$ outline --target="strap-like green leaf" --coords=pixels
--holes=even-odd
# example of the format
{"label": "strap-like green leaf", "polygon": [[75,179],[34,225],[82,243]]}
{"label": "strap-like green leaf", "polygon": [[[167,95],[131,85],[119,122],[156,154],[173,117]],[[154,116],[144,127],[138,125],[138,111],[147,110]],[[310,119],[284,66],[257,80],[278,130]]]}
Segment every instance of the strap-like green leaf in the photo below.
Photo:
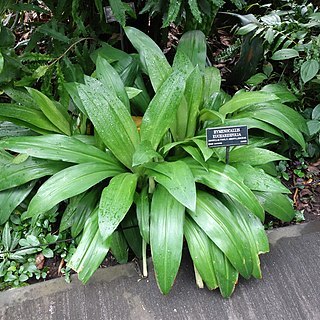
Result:
{"label": "strap-like green leaf", "polygon": [[0,120],[6,120],[10,121],[19,125],[22,122],[28,127],[32,129],[37,128],[42,129],[46,131],[56,132],[61,133],[61,131],[46,118],[42,111],[32,108],[28,106],[12,104],[4,103],[0,103]]}
{"label": "strap-like green leaf", "polygon": [[137,129],[128,111],[121,101],[112,93],[108,94],[108,91],[97,92],[87,85],[77,84],[78,94],[89,117],[102,140],[105,144],[121,162],[129,168],[132,166],[132,159],[134,152],[139,140]]}
{"label": "strap-like green leaf", "polygon": [[261,220],[264,221],[264,211],[256,198],[250,189],[244,184],[242,179],[237,170],[231,166],[220,163],[212,159],[207,162],[209,166],[209,173],[205,169],[192,159],[185,159],[184,161],[188,164],[197,182],[207,185],[207,186],[224,194],[228,194],[232,198],[238,201],[248,209],[254,214]]}
{"label": "strap-like green leaf", "polygon": [[260,90],[262,91],[274,94],[280,98],[281,103],[298,101],[298,100],[294,94],[290,92],[287,88],[279,84],[269,84],[265,86]]}
{"label": "strap-like green leaf", "polygon": [[254,166],[257,165],[261,165],[270,162],[281,160],[288,160],[287,158],[269,150],[261,148],[257,148],[249,146],[241,146],[231,150],[229,158],[230,163],[234,163],[243,162]]}
{"label": "strap-like green leaf", "polygon": [[198,114],[203,98],[203,80],[202,76],[198,67],[196,67],[192,73],[191,73],[186,82],[185,96],[188,107],[188,120],[186,137],[193,137],[195,134]]}
{"label": "strap-like green leaf", "polygon": [[126,215],[132,204],[136,187],[138,175],[129,173],[123,173],[114,177],[110,182],[108,186],[103,190],[100,201],[98,213],[99,217],[99,228],[103,239],[107,239],[115,230]]}
{"label": "strap-like green leaf", "polygon": [[17,187],[1,191],[0,192],[0,204],[1,202],[0,211],[0,225],[3,225],[9,218],[14,209],[26,198],[33,188],[35,183],[31,182]]}
{"label": "strap-like green leaf", "polygon": [[270,93],[262,92],[241,92],[237,94],[233,97],[233,98],[222,106],[219,110],[220,114],[226,115],[230,113],[232,113],[242,108],[259,103],[265,102],[268,101],[276,100],[279,98],[275,95]]}
{"label": "strap-like green leaf", "polygon": [[226,196],[222,200],[225,205],[226,205],[233,215],[237,220],[240,227],[246,235],[250,250],[252,255],[253,267],[252,275],[257,278],[261,278],[262,276],[260,267],[260,263],[259,254],[269,252],[269,244],[267,236],[263,225],[259,219],[253,215],[245,208],[237,202],[233,200],[230,197]]}
{"label": "strap-like green leaf", "polygon": [[44,114],[51,122],[55,126],[60,130],[67,135],[71,135],[71,133],[69,119],[65,117],[65,116],[57,107],[54,102],[49,99],[48,97],[37,90],[32,88],[28,88],[28,91],[37,104],[40,108]]}
{"label": "strap-like green leaf", "polygon": [[219,69],[215,67],[209,67],[204,69],[204,84],[203,91],[204,101],[208,101],[213,93],[218,92],[220,91],[221,81],[221,77]]}
{"label": "strap-like green leaf", "polygon": [[139,231],[138,223],[136,215],[134,211],[135,210],[129,210],[129,211],[121,222],[120,227],[123,231],[123,233],[129,246],[137,258],[141,259],[142,257],[142,238]]}
{"label": "strap-like green leaf", "polygon": [[156,181],[166,188],[169,193],[178,201],[185,206],[191,210],[195,210],[196,200],[196,191],[195,180],[192,173],[189,168],[184,162],[180,161],[171,162],[148,163],[143,166],[148,169],[147,172],[148,175],[154,177]]}
{"label": "strap-like green leaf", "polygon": [[115,231],[110,237],[110,248],[114,257],[115,257],[118,263],[123,264],[128,262],[128,245],[122,231]]}
{"label": "strap-like green leaf", "polygon": [[191,217],[228,258],[232,264],[245,278],[249,278],[252,272],[252,260],[250,252],[247,249],[247,243],[246,238],[243,232],[240,228],[236,220],[225,206],[213,196],[203,191],[197,191],[197,206],[195,212],[188,211]]}
{"label": "strap-like green leaf", "polygon": [[109,250],[110,246],[110,239],[103,240],[99,231],[98,222],[98,216],[96,211],[87,221],[84,228],[84,232],[82,236],[81,240],[75,252],[68,263],[67,266],[76,271],[80,280],[84,283],[86,283],[102,262]]}
{"label": "strap-like green leaf", "polygon": [[39,189],[36,195],[32,199],[29,205],[28,210],[24,215],[24,218],[28,218],[32,217],[34,222],[40,214],[44,213],[52,208],[57,204],[66,199],[70,198],[87,190],[101,181],[107,178],[118,174],[122,172],[121,169],[101,163],[92,162],[90,163],[85,163],[72,166],[59,172],[47,180]]}
{"label": "strap-like green leaf", "polygon": [[292,203],[288,196],[279,193],[269,192],[262,192],[254,191],[254,193],[258,199],[265,210],[266,211],[277,218],[283,221],[287,222],[291,221],[294,217],[295,216],[295,212],[293,208]]}
{"label": "strap-like green leaf", "polygon": [[238,272],[233,266],[227,257],[215,244],[211,242],[210,250],[212,257],[213,264],[215,268],[216,275],[221,295],[225,298],[230,297],[234,290],[236,284],[238,280]]}
{"label": "strap-like green leaf", "polygon": [[148,162],[151,162],[153,158],[157,158],[162,159],[162,156],[153,149],[150,142],[146,140],[143,140],[138,146],[133,156],[133,161],[132,165],[133,167],[141,165]]}
{"label": "strap-like green leaf", "polygon": [[193,220],[186,216],[184,224],[184,234],[186,238],[191,257],[201,277],[205,282],[211,291],[212,290],[218,287],[218,284],[215,271],[215,267],[213,263],[211,254],[210,249],[212,241],[208,237],[198,225]]}
{"label": "strap-like green leaf", "polygon": [[144,115],[141,126],[140,132],[141,136],[141,140],[149,140],[153,148],[156,149],[163,136],[173,122],[183,96],[185,85],[184,75],[179,72],[173,72],[163,84],[154,97]]}
{"label": "strap-like green leaf", "polygon": [[196,30],[192,30],[184,33],[180,40],[177,48],[177,52],[181,51],[188,56],[194,67],[198,66],[201,71],[205,71],[206,57],[206,41],[205,36],[202,31]]}
{"label": "strap-like green leaf", "polygon": [[78,236],[83,229],[85,223],[96,207],[98,200],[98,196],[101,191],[101,188],[94,188],[93,190],[89,190],[88,192],[80,194],[70,199],[69,203],[62,216],[59,229],[61,232],[71,227],[71,234],[74,238]]}
{"label": "strap-like green leaf", "polygon": [[208,170],[208,166],[206,162],[204,161],[203,157],[198,148],[191,146],[185,145],[187,146],[182,145],[182,148],[195,160],[204,168],[207,170]]}
{"label": "strap-like green leaf", "polygon": [[160,48],[156,44],[151,38],[142,32],[135,28],[131,27],[125,27],[124,29],[127,36],[132,44],[136,49],[139,53],[142,64],[149,76],[153,87],[154,91],[157,91],[168,77],[171,72],[171,68]]}
{"label": "strap-like green leaf", "polygon": [[234,165],[235,167],[243,178],[245,183],[251,190],[260,191],[274,192],[285,193],[291,193],[291,191],[286,188],[279,180],[265,173],[262,169],[254,167],[246,163],[240,163]]}
{"label": "strap-like green leaf", "polygon": [[138,220],[139,228],[141,235],[147,244],[148,242],[149,244],[149,234],[150,230],[149,226],[150,214],[150,203],[148,194],[148,190],[147,186],[142,189],[141,194],[137,194],[135,201],[136,205],[137,218]]}
{"label": "strap-like green leaf", "polygon": [[108,61],[100,56],[98,56],[96,63],[96,71],[97,77],[104,85],[106,90],[113,92],[122,102],[126,107],[130,112],[130,102],[123,83],[119,75],[116,71],[108,62]]}
{"label": "strap-like green leaf", "polygon": [[28,182],[45,176],[52,175],[64,169],[71,164],[61,162],[39,159],[34,159],[30,158],[25,161],[21,163],[17,164],[11,163],[0,167],[1,172],[0,179],[0,191],[18,186],[24,184]]}
{"label": "strap-like green leaf", "polygon": [[185,210],[183,206],[170,195],[162,186],[158,185],[153,195],[151,206],[150,240],[151,251],[157,282],[160,289],[163,294],[168,294],[174,282],[180,265],[182,253],[184,214]]}
{"label": "strap-like green leaf", "polygon": [[16,152],[26,154],[38,158],[54,160],[59,160],[74,163],[96,162],[108,164],[121,167],[121,164],[114,158],[110,152],[104,152],[94,146],[86,144],[74,137],[70,137],[63,135],[55,134],[53,135],[25,137],[16,137],[10,138],[0,141],[0,147]]}
{"label": "strap-like green leaf", "polygon": [[239,116],[240,118],[226,119],[224,123],[227,126],[242,125],[246,125],[249,129],[256,128],[267,132],[277,136],[283,137],[283,136],[279,130],[273,126],[260,120],[249,117],[242,117],[242,115],[240,112]]}

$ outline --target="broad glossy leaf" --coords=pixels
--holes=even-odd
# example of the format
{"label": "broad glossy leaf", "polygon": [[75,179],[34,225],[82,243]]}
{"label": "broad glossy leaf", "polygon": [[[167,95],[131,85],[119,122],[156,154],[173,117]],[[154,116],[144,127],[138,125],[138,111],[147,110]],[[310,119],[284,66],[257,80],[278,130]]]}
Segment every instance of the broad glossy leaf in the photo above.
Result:
{"label": "broad glossy leaf", "polygon": [[252,272],[252,260],[250,252],[248,252],[246,239],[236,220],[226,206],[225,206],[217,199],[213,196],[203,191],[197,191],[197,206],[195,212],[187,211],[191,217],[200,227],[215,244],[228,258],[232,264],[245,278],[249,278]]}
{"label": "broad glossy leaf", "polygon": [[258,199],[265,210],[266,211],[277,218],[283,221],[287,222],[291,221],[294,217],[295,216],[295,212],[293,208],[291,200],[285,195],[278,193],[265,192],[261,192],[255,191],[255,194]]}
{"label": "broad glossy leaf", "polygon": [[187,54],[180,50],[181,51],[177,51],[175,55],[172,67],[173,71],[178,71],[184,74],[186,78],[189,76],[192,71],[193,71],[194,67]]}
{"label": "broad glossy leaf", "polygon": [[174,282],[180,265],[182,253],[184,215],[185,209],[183,205],[173,198],[162,186],[158,185],[153,195],[151,206],[150,239],[150,243],[153,263],[158,286],[163,294],[168,294]]}
{"label": "broad glossy leaf", "polygon": [[17,164],[9,163],[5,165],[0,167],[1,171],[0,180],[0,190],[3,190],[15,187],[26,183],[33,180],[43,177],[56,174],[58,172],[70,166],[70,164],[61,162],[39,159],[34,159],[30,158],[25,161]]}
{"label": "broad glossy leaf", "polygon": [[148,93],[148,91],[145,85],[142,77],[139,73],[134,81],[134,86],[138,89],[143,91],[139,94],[139,95],[131,99],[133,105],[137,110],[138,108],[139,113],[144,114],[149,105],[150,101],[150,97]]}
{"label": "broad glossy leaf", "polygon": [[[293,126],[297,129],[303,132],[306,132],[306,121],[304,117],[298,112],[291,108],[281,103],[274,101],[270,101],[272,102],[262,103],[259,105],[248,108],[247,111],[249,111],[266,110],[264,109],[275,111],[276,116],[277,114],[278,116],[279,112],[291,122],[292,122]],[[286,132],[284,124],[281,125],[280,121],[279,124],[279,128],[284,127],[283,131],[285,131]],[[272,117],[268,120],[270,121],[264,120],[265,121],[270,123],[271,119],[273,120],[271,121],[277,121]],[[278,126],[278,122],[274,122],[274,125]]]}
{"label": "broad glossy leaf", "polygon": [[4,138],[12,137],[27,136],[31,136],[36,134],[28,128],[20,126],[8,121],[4,121],[2,122],[0,121],[1,130],[0,133],[0,140]]}
{"label": "broad glossy leaf", "polygon": [[231,100],[226,103],[221,107],[220,107],[219,111],[222,115],[226,115],[233,112],[237,111],[242,108],[252,105],[268,101],[276,100],[279,98],[275,95],[270,93],[263,92],[259,91],[261,92],[241,92],[235,95]]}
{"label": "broad glossy leaf", "polygon": [[250,129],[254,128],[259,129],[265,131],[277,136],[283,137],[283,136],[279,130],[273,126],[260,120],[248,117],[241,117],[243,116],[240,112],[239,118],[240,117],[242,118],[230,119],[226,119],[224,123],[226,125],[232,126],[235,125],[247,125],[249,130]]}
{"label": "broad glossy leaf", "polygon": [[195,160],[202,166],[207,170],[208,170],[208,166],[204,159],[202,154],[201,153],[198,148],[188,145],[182,145],[182,148]]}
{"label": "broad glossy leaf", "polygon": [[174,141],[182,141],[186,138],[188,122],[188,107],[187,102],[185,98],[185,96],[183,96],[180,103],[173,121],[170,126],[170,131],[172,135]]}
{"label": "broad glossy leaf", "polygon": [[265,137],[251,136],[250,139],[249,143],[250,147],[264,147],[269,145],[278,143],[279,141],[279,139],[277,139],[269,137]]}
{"label": "broad glossy leaf", "polygon": [[209,148],[204,140],[196,139],[192,139],[195,144],[197,145],[201,152],[206,162],[213,154],[215,152],[210,148]]}
{"label": "broad glossy leaf", "polygon": [[50,135],[27,137],[15,137],[6,139],[0,141],[0,147],[19,153],[24,153],[37,158],[55,160],[59,160],[74,163],[81,163],[92,162],[105,163],[121,168],[121,164],[116,160],[110,152],[104,152],[93,146],[82,142],[75,136],[71,137],[63,135],[56,134]]}
{"label": "broad glossy leaf", "polygon": [[89,117],[102,140],[105,144],[120,161],[129,168],[131,168],[132,162],[132,157],[139,140],[139,138],[136,126],[132,119],[130,114],[121,101],[113,94],[108,95],[106,90],[100,93],[96,92],[90,87],[81,84],[77,84],[78,94]]}
{"label": "broad glossy leaf", "polygon": [[252,256],[253,266],[253,270],[252,275],[256,278],[261,278],[262,276],[260,267],[260,263],[259,254],[269,252],[269,244],[267,236],[263,225],[259,219],[253,215],[245,208],[237,202],[233,200],[228,196],[224,196],[222,200],[225,205],[226,205],[233,215],[237,220],[240,227],[244,232],[247,238]]}
{"label": "broad glossy leaf", "polygon": [[290,91],[285,87],[279,84],[268,84],[261,89],[261,91],[268,92],[274,94],[280,98],[281,103],[298,101],[297,97]]}
{"label": "broad glossy leaf", "polygon": [[87,117],[88,117],[86,110],[83,104],[82,100],[79,95],[77,87],[77,83],[64,83],[63,85],[66,90],[72,99],[75,105],[81,112],[81,113]]}
{"label": "broad glossy leaf", "polygon": [[169,193],[178,201],[185,206],[191,210],[195,210],[196,198],[196,191],[195,180],[188,166],[184,162],[180,161],[173,162],[168,162],[148,163],[143,166],[148,169],[147,174],[155,179],[159,183],[166,188]]}
{"label": "broad glossy leaf", "polygon": [[98,79],[102,82],[105,87],[105,89],[112,92],[117,96],[119,100],[121,100],[128,110],[130,110],[130,102],[123,83],[119,75],[116,71],[108,62],[108,61],[100,56],[98,56],[96,63],[96,74]]}
{"label": "broad glossy leaf", "polygon": [[59,229],[61,232],[71,227],[71,234],[74,238],[78,236],[83,229],[84,225],[86,221],[91,215],[95,209],[99,198],[99,194],[102,190],[100,188],[96,188],[85,193],[80,194],[70,199],[69,203],[62,216]]}
{"label": "broad glossy leaf", "polygon": [[24,218],[32,218],[34,222],[39,215],[49,210],[62,201],[66,199],[70,198],[87,190],[101,181],[109,177],[119,174],[123,170],[115,169],[112,165],[111,168],[108,164],[96,163],[85,163],[72,166],[57,173],[47,180],[39,189],[36,195],[32,199],[29,205],[28,210],[24,215]]}
{"label": "broad glossy leaf", "polygon": [[122,173],[112,178],[108,186],[103,190],[100,201],[98,213],[99,219],[99,228],[103,239],[107,239],[115,230],[123,219],[132,205],[137,182],[137,175],[129,173]]}
{"label": "broad glossy leaf", "polygon": [[128,96],[128,97],[130,100],[134,98],[142,92],[143,91],[134,87],[125,87],[126,92]]}
{"label": "broad glossy leaf", "polygon": [[270,162],[282,160],[288,160],[287,158],[280,155],[276,153],[266,149],[247,146],[243,146],[233,149],[230,153],[229,159],[230,163],[234,163],[243,162],[254,166],[257,165],[261,165]]}
{"label": "broad glossy leaf", "polygon": [[125,217],[122,221],[120,225],[120,227],[123,231],[123,233],[129,246],[132,250],[136,257],[140,259],[142,258],[142,238],[140,234],[139,229],[137,218],[135,213],[134,210],[129,210]]}
{"label": "broad glossy leaf", "polygon": [[123,264],[128,262],[128,246],[125,238],[122,231],[115,231],[110,237],[110,249],[113,255],[116,259],[118,263]]}
{"label": "broad glossy leaf", "polygon": [[51,101],[48,97],[37,90],[32,88],[28,88],[29,93],[42,111],[46,117],[50,120],[53,125],[57,127],[60,131],[67,135],[71,135],[70,125],[69,120],[69,118],[66,118],[64,114],[59,110],[53,101]]}
{"label": "broad glossy leaf", "polygon": [[142,189],[141,194],[137,194],[136,199],[135,198],[137,216],[139,227],[140,233],[146,243],[149,243],[149,237],[150,229],[149,225],[150,215],[150,204],[147,186]]}
{"label": "broad glossy leaf", "polygon": [[185,95],[186,100],[188,107],[188,119],[186,137],[193,137],[195,134],[199,110],[203,99],[203,81],[202,76],[198,67],[196,67],[192,73],[191,73],[186,82]]}
{"label": "broad glossy leaf", "polygon": [[153,149],[150,142],[146,140],[143,140],[138,146],[133,156],[133,161],[132,165],[133,167],[138,166],[145,163],[150,162],[155,158],[162,159],[162,156]]}
{"label": "broad glossy leaf", "polygon": [[252,167],[252,166],[246,163],[239,163],[234,165],[235,167],[243,178],[245,183],[251,190],[260,191],[274,192],[285,193],[291,193],[291,191],[281,184],[279,180],[267,174],[261,169],[256,167]]}
{"label": "broad glossy leaf", "polygon": [[231,263],[225,254],[220,250],[218,246],[211,242],[210,251],[212,258],[212,262],[214,266],[219,287],[221,295],[225,298],[230,297],[234,290],[237,282],[239,273],[238,272]]}
{"label": "broad glossy leaf", "polygon": [[297,50],[293,49],[289,48],[291,49],[282,49],[275,52],[274,53],[271,58],[273,60],[284,60],[294,58],[299,56],[299,52]]}
{"label": "broad glossy leaf", "polygon": [[154,97],[144,115],[140,129],[141,141],[146,140],[150,141],[153,148],[156,149],[166,131],[167,131],[174,120],[175,115],[180,105],[183,95],[185,87],[184,75],[179,72],[173,72],[163,84]]}
{"label": "broad glossy leaf", "polygon": [[206,62],[206,40],[205,36],[202,31],[196,30],[192,30],[184,33],[180,40],[177,48],[177,52],[181,51],[188,56],[194,67],[198,66],[201,71],[204,71]]}
{"label": "broad glossy leaf", "polygon": [[110,239],[103,240],[101,235],[99,231],[98,220],[98,216],[96,211],[87,221],[84,228],[84,232],[82,236],[81,240],[76,250],[67,264],[67,266],[76,271],[80,280],[84,283],[86,283],[96,270],[102,262],[109,250],[110,246]]}
{"label": "broad glossy leaf", "polygon": [[319,71],[319,63],[317,60],[311,59],[312,60],[307,60],[301,65],[300,72],[301,78],[304,84],[305,83],[306,83],[315,77]]}
{"label": "broad glossy leaf", "polygon": [[193,262],[202,278],[211,291],[212,290],[218,287],[218,284],[215,271],[215,267],[213,264],[212,258],[210,250],[212,242],[200,227],[190,218],[186,216],[184,224],[184,233]]}
{"label": "broad glossy leaf", "polygon": [[22,123],[27,127],[32,129],[37,128],[42,129],[48,131],[61,133],[61,131],[49,121],[41,111],[30,107],[21,105],[5,103],[0,103],[0,119],[8,120],[19,125]]}
{"label": "broad glossy leaf", "polygon": [[203,91],[204,101],[205,101],[209,100],[211,96],[214,92],[220,92],[221,80],[220,70],[214,67],[209,67],[204,69],[204,82]]}
{"label": "broad glossy leaf", "polygon": [[132,44],[136,49],[139,53],[141,62],[150,78],[155,93],[161,86],[168,77],[171,72],[171,68],[160,48],[156,44],[151,38],[142,32],[135,28],[131,27],[125,27],[124,29],[127,36]]}
{"label": "broad glossy leaf", "polygon": [[11,214],[18,205],[26,198],[33,188],[35,184],[35,182],[28,183],[18,187],[12,188],[6,190],[0,191],[0,204],[1,202],[0,211],[0,225],[3,225],[9,218]]}
{"label": "broad glossy leaf", "polygon": [[242,178],[236,169],[229,165],[224,164],[212,159],[207,162],[209,166],[209,173],[202,167],[193,160],[189,159],[183,160],[188,164],[197,182],[205,185],[224,194],[228,194],[232,198],[238,201],[248,209],[254,214],[261,220],[264,221],[264,211],[263,209],[252,192],[243,182]]}
{"label": "broad glossy leaf", "polygon": [[[210,121],[210,127],[215,126],[219,126],[220,124],[224,124],[225,120],[223,116],[219,112],[212,110],[204,108],[203,108],[200,113],[199,120],[202,122]],[[213,124],[215,125],[212,125]]]}

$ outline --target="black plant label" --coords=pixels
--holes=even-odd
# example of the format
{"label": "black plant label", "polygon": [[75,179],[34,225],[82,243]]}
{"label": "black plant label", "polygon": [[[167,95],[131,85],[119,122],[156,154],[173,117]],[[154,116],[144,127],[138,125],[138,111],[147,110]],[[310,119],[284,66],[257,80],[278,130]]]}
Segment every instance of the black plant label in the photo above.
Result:
{"label": "black plant label", "polygon": [[248,128],[244,124],[240,126],[230,126],[224,127],[206,128],[206,138],[207,146],[211,148],[218,147],[236,146],[240,145],[244,145],[248,144]]}

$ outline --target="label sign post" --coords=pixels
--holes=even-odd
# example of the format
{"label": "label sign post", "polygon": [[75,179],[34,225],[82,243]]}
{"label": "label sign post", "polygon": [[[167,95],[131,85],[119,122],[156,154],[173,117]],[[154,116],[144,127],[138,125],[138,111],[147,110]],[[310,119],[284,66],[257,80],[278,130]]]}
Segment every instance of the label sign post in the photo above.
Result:
{"label": "label sign post", "polygon": [[221,147],[226,147],[226,163],[229,164],[229,156],[230,146],[235,146],[244,145],[248,144],[248,128],[244,125],[238,126],[230,126],[224,127],[206,128],[206,139],[208,148]]}

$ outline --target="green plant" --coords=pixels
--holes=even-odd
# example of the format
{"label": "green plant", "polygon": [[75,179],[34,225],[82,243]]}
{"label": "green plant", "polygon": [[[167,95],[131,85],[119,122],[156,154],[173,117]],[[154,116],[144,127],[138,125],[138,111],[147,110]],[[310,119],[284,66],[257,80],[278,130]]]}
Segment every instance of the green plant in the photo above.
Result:
{"label": "green plant", "polygon": [[54,255],[60,256],[68,262],[67,251],[72,252],[72,246],[68,245],[64,242],[66,235],[61,233],[58,235],[53,234],[52,226],[56,221],[57,211],[57,207],[47,213],[45,218],[38,220],[35,226],[31,226],[30,220],[25,221],[21,221],[20,217],[25,208],[24,204],[21,204],[10,217],[10,220],[0,227],[0,291],[9,287],[17,287],[26,285],[29,280],[33,278],[38,279],[46,279],[49,268],[44,265],[45,259],[53,258]]}
{"label": "green plant", "polygon": [[[81,237],[79,244],[67,266],[77,271],[80,279],[86,283],[110,249],[120,262],[127,262],[128,244],[142,259],[146,276],[146,248],[149,243],[157,281],[162,294],[170,291],[179,268],[184,236],[193,260],[199,285],[203,280],[210,289],[219,288],[223,296],[231,296],[239,274],[245,277],[261,277],[259,254],[270,250],[262,222],[266,211],[284,221],[292,220],[295,213],[287,195],[289,191],[275,178],[268,174],[268,164],[287,158],[263,148],[282,139],[284,131],[304,148],[305,144],[301,131],[306,131],[304,118],[282,103],[281,96],[268,92],[239,92],[232,98],[220,90],[221,76],[216,68],[206,66],[206,46],[204,34],[198,31],[188,32],[181,38],[172,67],[167,61],[162,52],[150,38],[135,28],[125,27],[126,35],[138,52],[142,71],[149,76],[154,93],[150,102],[146,102],[146,88],[124,88],[129,73],[115,70],[133,56],[119,52],[113,61],[115,68],[107,61],[114,52],[109,46],[92,56],[96,61],[95,77],[84,76],[84,84],[70,83],[64,84],[76,106],[94,127],[96,140],[89,136],[78,134],[70,136],[66,126],[44,112],[49,101],[43,97],[40,104],[45,118],[59,127],[60,133],[29,137],[9,137],[0,141],[0,147],[21,154],[27,154],[31,159],[54,162],[66,167],[47,179],[32,198],[22,219],[32,218],[33,223],[50,209],[70,198],[69,205],[62,217],[61,229],[73,227],[73,235]],[[203,132],[207,126],[246,124],[250,132],[250,145],[230,148],[230,164],[225,164],[225,149],[207,149]],[[0,190],[11,190],[34,179],[37,171],[26,170],[17,176],[14,163],[6,163],[1,169]],[[131,116],[131,109],[144,113],[138,129]],[[140,77],[135,68],[133,80]]]}
{"label": "green plant", "polygon": [[245,35],[249,34],[253,38],[257,37],[263,39],[265,50],[265,58],[271,61],[275,66],[277,62],[285,61],[285,65],[282,65],[283,73],[288,66],[289,60],[293,60],[290,69],[299,76],[298,82],[301,87],[312,80],[316,79],[319,72],[320,66],[318,62],[319,58],[319,39],[318,31],[320,24],[318,8],[304,0],[303,4],[294,3],[271,11],[257,19],[252,15],[243,16],[235,14],[234,15],[240,18],[245,25],[238,29],[237,35]]}
{"label": "green plant", "polygon": [[[167,1],[147,0],[145,6],[140,13],[148,12],[152,16],[159,13],[162,15],[163,19],[162,27],[168,27],[173,22],[184,26],[186,31],[198,29],[203,31],[207,36],[210,32],[214,21],[219,9],[226,3],[222,0],[211,0],[197,1],[191,0]],[[246,1],[238,0],[229,1],[239,9],[243,7]]]}

